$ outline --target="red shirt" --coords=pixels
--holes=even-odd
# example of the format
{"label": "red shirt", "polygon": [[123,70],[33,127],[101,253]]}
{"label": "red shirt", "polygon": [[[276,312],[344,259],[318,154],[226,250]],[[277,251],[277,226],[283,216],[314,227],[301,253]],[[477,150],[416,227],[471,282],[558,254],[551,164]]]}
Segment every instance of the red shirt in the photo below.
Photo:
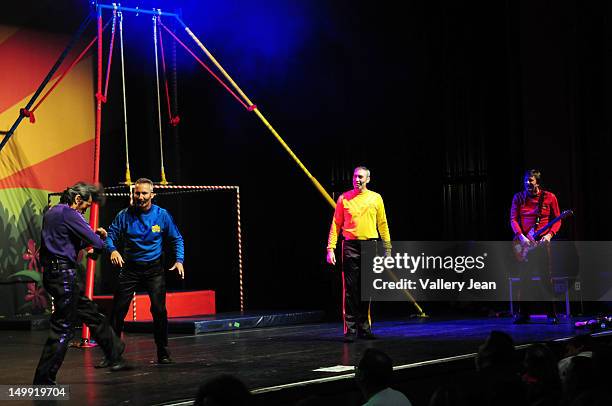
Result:
{"label": "red shirt", "polygon": [[[540,193],[544,193],[544,196],[541,213],[540,223],[535,231],[539,231],[547,225],[549,221],[560,215],[560,210],[556,196],[551,192],[541,190],[537,195],[532,196],[525,191],[516,193],[513,198],[510,214],[510,225],[515,234],[522,233],[527,234],[534,225],[536,220]],[[561,226],[561,220],[553,225],[549,231],[553,235],[557,233]]]}

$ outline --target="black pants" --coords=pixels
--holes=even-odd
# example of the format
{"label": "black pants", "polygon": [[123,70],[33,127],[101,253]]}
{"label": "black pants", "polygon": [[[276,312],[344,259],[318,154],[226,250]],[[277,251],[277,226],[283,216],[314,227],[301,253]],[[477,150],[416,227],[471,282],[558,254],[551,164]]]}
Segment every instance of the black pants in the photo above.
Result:
{"label": "black pants", "polygon": [[342,247],[343,290],[343,297],[344,301],[343,305],[344,329],[344,333],[353,335],[359,332],[371,332],[371,326],[369,318],[369,307],[370,301],[361,301],[361,241],[355,240],[344,240]]}
{"label": "black pants", "polygon": [[154,337],[157,348],[157,352],[158,358],[169,355],[168,348],[168,326],[166,304],[166,288],[165,273],[160,261],[157,261],[151,264],[145,265],[134,263],[127,263],[121,271],[119,275],[117,287],[114,294],[113,308],[111,318],[115,331],[120,335],[123,330],[125,318],[129,309],[133,294],[138,286],[144,287],[149,296],[151,304],[150,310],[153,317],[154,327]]}
{"label": "black pants", "polygon": [[50,333],[45,345],[34,377],[33,384],[53,384],[56,379],[56,375],[62,364],[70,342],[74,335],[74,327],[77,322],[85,323],[90,329],[92,336],[97,342],[107,358],[112,361],[119,359],[123,348],[121,341],[110,326],[109,322],[105,316],[99,312],[96,304],[82,294],[77,282],[77,273],[75,269],[58,269],[46,268],[43,274],[43,284],[45,289],[54,298],[55,310],[50,319]]}
{"label": "black pants", "polygon": [[[552,277],[552,262],[551,247],[549,243],[545,243],[538,247],[530,251],[526,262],[521,263],[519,271],[520,273],[520,279],[518,296],[519,302],[519,314],[526,317],[537,312],[545,313],[550,317],[556,316],[556,312],[554,300],[555,295]],[[534,277],[539,277],[539,280],[533,280]]]}

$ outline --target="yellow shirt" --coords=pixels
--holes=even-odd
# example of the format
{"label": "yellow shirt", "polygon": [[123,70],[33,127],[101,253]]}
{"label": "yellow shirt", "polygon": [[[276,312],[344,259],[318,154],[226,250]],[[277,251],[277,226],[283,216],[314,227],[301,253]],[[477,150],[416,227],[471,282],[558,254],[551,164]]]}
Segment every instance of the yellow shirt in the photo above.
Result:
{"label": "yellow shirt", "polygon": [[380,237],[385,243],[385,247],[390,248],[390,234],[383,202],[381,195],[375,192],[366,189],[361,194],[353,190],[343,193],[338,199],[328,239],[328,249],[335,249],[340,229],[345,239],[350,240],[365,240],[378,238],[380,232]]}

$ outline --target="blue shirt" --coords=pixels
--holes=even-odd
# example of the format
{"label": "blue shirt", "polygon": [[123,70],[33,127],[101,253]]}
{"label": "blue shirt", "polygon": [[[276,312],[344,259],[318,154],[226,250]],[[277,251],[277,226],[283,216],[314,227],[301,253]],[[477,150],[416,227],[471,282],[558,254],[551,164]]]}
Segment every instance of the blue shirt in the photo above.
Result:
{"label": "blue shirt", "polygon": [[55,259],[65,262],[76,264],[79,250],[91,245],[94,249],[99,250],[104,249],[104,243],[98,235],[94,232],[81,214],[66,204],[59,204],[50,208],[44,215],[41,236],[41,261],[44,263]]}
{"label": "blue shirt", "polygon": [[120,211],[109,228],[105,246],[111,252],[118,250],[117,246],[122,244],[124,248],[122,255],[125,261],[132,262],[148,262],[157,260],[161,257],[163,244],[167,243],[173,248],[176,261],[182,263],[184,259],[184,241],[170,214],[165,209],[153,204],[148,211],[144,212],[134,208],[127,208]]}

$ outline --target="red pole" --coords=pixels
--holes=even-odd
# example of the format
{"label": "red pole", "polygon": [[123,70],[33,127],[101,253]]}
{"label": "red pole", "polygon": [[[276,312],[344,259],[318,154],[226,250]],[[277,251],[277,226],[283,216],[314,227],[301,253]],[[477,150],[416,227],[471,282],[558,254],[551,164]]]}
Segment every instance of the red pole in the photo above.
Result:
{"label": "red pole", "polygon": [[[102,31],[102,20],[101,9],[98,7],[97,29],[98,27],[98,57],[96,107],[95,138],[94,141],[94,165],[93,182],[98,184],[99,180],[100,152],[101,119],[102,101],[102,58],[103,54]],[[96,262],[90,258],[87,259],[85,294],[89,299],[93,299],[94,281]],[[99,207],[97,203],[91,205],[90,214],[90,225],[93,230],[98,229],[99,217]],[[83,325],[82,332],[82,347],[89,347],[96,346],[90,343],[90,329],[85,325]]]}

